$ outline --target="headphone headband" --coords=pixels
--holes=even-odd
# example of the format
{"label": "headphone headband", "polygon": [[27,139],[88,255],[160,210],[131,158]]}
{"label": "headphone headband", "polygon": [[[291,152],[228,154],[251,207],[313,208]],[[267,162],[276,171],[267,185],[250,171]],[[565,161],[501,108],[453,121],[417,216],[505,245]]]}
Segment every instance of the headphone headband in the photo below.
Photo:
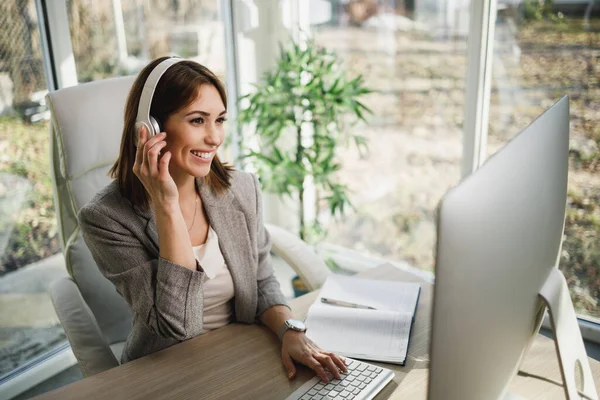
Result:
{"label": "headphone headband", "polygon": [[146,80],[144,84],[139,102],[135,128],[137,134],[142,126],[145,126],[147,130],[149,138],[160,132],[160,128],[157,121],[150,115],[150,110],[154,93],[158,83],[163,74],[173,65],[185,60],[185,59],[177,57],[173,57],[164,60],[153,69]]}

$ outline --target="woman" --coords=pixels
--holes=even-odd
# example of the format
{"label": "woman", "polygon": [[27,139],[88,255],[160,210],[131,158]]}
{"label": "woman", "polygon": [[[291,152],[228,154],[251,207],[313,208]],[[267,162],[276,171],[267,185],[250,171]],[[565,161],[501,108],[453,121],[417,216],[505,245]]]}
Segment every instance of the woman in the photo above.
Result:
{"label": "woman", "polygon": [[325,352],[309,340],[303,332],[285,328],[285,322],[292,318],[270,264],[270,240],[262,221],[261,195],[258,182],[253,175],[237,171],[221,162],[215,152],[223,142],[227,99],[223,85],[213,73],[195,62],[184,60],[169,67],[157,83],[149,112],[158,122],[163,132],[150,137],[145,127],[136,132],[136,117],[143,87],[151,71],[166,58],[161,58],[152,62],[140,72],[128,96],[120,154],[110,173],[115,180],[96,195],[79,213],[83,236],[102,273],[111,281],[133,310],[133,326],[123,351],[122,363],[138,358],[235,321],[247,323],[262,322],[274,332],[282,332],[281,358],[291,380],[295,375],[294,360],[312,368],[324,381],[328,381],[327,370],[339,380],[339,370],[346,371],[344,361],[333,353]]}

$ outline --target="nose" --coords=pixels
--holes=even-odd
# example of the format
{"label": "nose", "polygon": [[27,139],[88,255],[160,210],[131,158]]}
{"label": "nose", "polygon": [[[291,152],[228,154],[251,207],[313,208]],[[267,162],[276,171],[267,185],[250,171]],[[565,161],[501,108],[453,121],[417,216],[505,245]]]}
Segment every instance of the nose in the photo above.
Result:
{"label": "nose", "polygon": [[220,130],[215,126],[214,122],[213,124],[208,124],[208,126],[206,130],[207,136],[206,134],[205,140],[206,144],[213,147],[218,147],[221,143]]}

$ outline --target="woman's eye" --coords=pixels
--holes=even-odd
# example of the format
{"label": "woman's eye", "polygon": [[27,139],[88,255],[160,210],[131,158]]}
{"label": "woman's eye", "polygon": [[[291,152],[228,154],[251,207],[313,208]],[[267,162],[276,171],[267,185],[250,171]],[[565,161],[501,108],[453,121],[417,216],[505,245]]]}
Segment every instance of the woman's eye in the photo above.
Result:
{"label": "woman's eye", "polygon": [[196,118],[195,118],[190,121],[191,123],[196,124],[200,124],[204,122],[204,119],[200,117]]}
{"label": "woman's eye", "polygon": [[221,124],[227,121],[228,120],[224,117],[219,118],[217,119],[217,123],[220,123]]}

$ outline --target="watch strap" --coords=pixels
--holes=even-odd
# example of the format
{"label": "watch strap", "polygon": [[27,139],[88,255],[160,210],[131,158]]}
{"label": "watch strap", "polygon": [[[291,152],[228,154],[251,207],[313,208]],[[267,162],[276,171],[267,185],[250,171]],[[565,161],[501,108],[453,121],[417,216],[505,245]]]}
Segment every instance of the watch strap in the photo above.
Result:
{"label": "watch strap", "polygon": [[290,329],[299,332],[304,332],[307,330],[305,329],[298,329],[296,328],[291,324],[287,322],[290,320],[286,320],[283,324],[278,333],[278,335],[280,342],[283,338],[283,334],[284,335],[286,331]]}

